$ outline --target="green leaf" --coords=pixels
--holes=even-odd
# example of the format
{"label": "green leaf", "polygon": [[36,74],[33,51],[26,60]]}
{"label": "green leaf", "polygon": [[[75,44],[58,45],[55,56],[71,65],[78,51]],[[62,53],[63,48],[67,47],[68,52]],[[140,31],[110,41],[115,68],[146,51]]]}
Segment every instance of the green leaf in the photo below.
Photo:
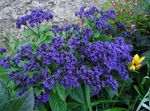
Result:
{"label": "green leaf", "polygon": [[0,78],[5,81],[8,81],[9,79],[9,77],[7,73],[8,73],[6,69],[4,67],[0,66],[0,72],[1,70],[0,74]]}
{"label": "green leaf", "polygon": [[119,2],[119,0],[114,0],[117,2]]}
{"label": "green leaf", "polygon": [[75,100],[80,103],[84,103],[84,93],[82,88],[81,87],[79,88],[72,89],[70,96]]}
{"label": "green leaf", "polygon": [[57,90],[57,83],[53,86],[52,90],[55,94]]}
{"label": "green leaf", "polygon": [[11,89],[9,90],[14,90],[15,88],[15,83],[12,81],[10,81],[8,85],[8,87]]}
{"label": "green leaf", "polygon": [[112,108],[104,110],[105,111],[127,111],[129,110],[125,108],[115,107],[117,108]]}
{"label": "green leaf", "polygon": [[92,21],[91,19],[86,19],[85,21],[86,25],[90,26],[91,28],[93,26]]}
{"label": "green leaf", "polygon": [[67,96],[71,94],[71,88],[65,88],[65,95],[67,99]]}
{"label": "green leaf", "polygon": [[121,98],[123,100],[123,104],[124,102],[127,106],[128,105],[129,108],[132,98],[132,97],[126,93],[122,95]]}
{"label": "green leaf", "polygon": [[142,100],[141,101],[136,110],[137,111],[141,111],[141,108],[144,108],[146,110],[150,110],[150,104],[146,104],[146,102],[150,102],[150,97],[149,99],[150,95],[150,87],[149,89]]}
{"label": "green leaf", "polygon": [[94,40],[107,41],[111,41],[111,38],[109,36],[105,35],[98,35],[100,36],[96,35],[94,38]]}
{"label": "green leaf", "polygon": [[37,40],[36,45],[38,45],[46,40],[47,36],[41,36],[39,40],[38,38],[38,42]]}
{"label": "green leaf", "polygon": [[145,56],[147,58],[145,59],[150,58],[150,50],[147,51],[142,54],[142,56]]}
{"label": "green leaf", "polygon": [[140,97],[142,97],[142,95],[140,91],[139,86],[138,88],[135,84],[134,86],[135,90],[136,90]]}
{"label": "green leaf", "polygon": [[44,93],[44,88],[40,89],[34,89],[34,91],[37,96],[41,94],[43,91]]}
{"label": "green leaf", "polygon": [[66,98],[65,93],[65,88],[58,83],[56,84],[57,86],[57,91],[60,98],[61,98],[64,102]]}
{"label": "green leaf", "polygon": [[108,87],[106,88],[105,88],[108,94],[108,99],[111,99],[109,100],[113,99],[113,98],[116,94],[114,90],[112,88]]}
{"label": "green leaf", "polygon": [[99,100],[95,101],[91,104],[94,106],[98,105],[98,104],[111,103],[118,103],[116,102],[120,103],[122,101],[120,100]]}
{"label": "green leaf", "polygon": [[141,84],[144,85],[148,79],[150,82],[150,77],[146,76],[142,79],[142,80]]}
{"label": "green leaf", "polygon": [[47,109],[43,106],[45,105],[39,105],[38,107],[38,111],[47,111]]}
{"label": "green leaf", "polygon": [[93,36],[95,37],[93,38],[99,38],[100,34],[100,32],[95,32]]}
{"label": "green leaf", "polygon": [[148,59],[147,62],[147,74],[149,74],[150,72],[150,59]]}
{"label": "green leaf", "polygon": [[0,107],[0,111],[33,111],[34,105],[34,99],[33,90],[32,89],[28,91],[26,93],[20,97],[15,98],[7,102],[2,106]]}
{"label": "green leaf", "polygon": [[55,93],[51,93],[50,108],[51,106],[52,111],[66,111],[67,110],[67,106],[66,102],[61,100],[61,99],[57,93],[53,94]]}
{"label": "green leaf", "polygon": [[26,37],[31,36],[36,36],[37,34],[37,33],[29,29],[26,29],[26,30],[22,32],[22,35]]}
{"label": "green leaf", "polygon": [[45,25],[40,25],[40,33],[45,32],[49,32],[50,28],[50,26],[48,25],[43,24]]}
{"label": "green leaf", "polygon": [[45,41],[49,41],[48,42],[53,38],[56,36],[55,35],[54,33],[47,32],[49,33],[46,33],[46,37]]}
{"label": "green leaf", "polygon": [[11,95],[9,90],[6,84],[0,79],[0,104],[1,104],[7,101],[11,98]]}
{"label": "green leaf", "polygon": [[67,107],[70,109],[75,109],[81,106],[82,105],[76,102],[69,102],[68,104],[67,102]]}

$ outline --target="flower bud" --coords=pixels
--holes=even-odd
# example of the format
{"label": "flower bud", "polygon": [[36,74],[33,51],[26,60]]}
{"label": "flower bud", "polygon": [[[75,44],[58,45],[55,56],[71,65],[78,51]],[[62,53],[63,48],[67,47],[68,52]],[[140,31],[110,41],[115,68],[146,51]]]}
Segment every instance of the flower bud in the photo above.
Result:
{"label": "flower bud", "polygon": [[132,31],[135,31],[136,29],[136,25],[135,24],[131,24],[131,26],[130,27]]}

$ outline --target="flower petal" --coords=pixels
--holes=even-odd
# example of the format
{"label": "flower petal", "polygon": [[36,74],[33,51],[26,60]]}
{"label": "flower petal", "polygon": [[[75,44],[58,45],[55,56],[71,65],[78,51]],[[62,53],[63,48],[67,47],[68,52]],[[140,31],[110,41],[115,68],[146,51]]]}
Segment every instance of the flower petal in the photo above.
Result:
{"label": "flower petal", "polygon": [[141,63],[145,58],[146,57],[142,57],[139,59],[139,63]]}
{"label": "flower petal", "polygon": [[138,56],[140,55],[136,54],[133,59],[133,60],[138,61],[140,57]]}

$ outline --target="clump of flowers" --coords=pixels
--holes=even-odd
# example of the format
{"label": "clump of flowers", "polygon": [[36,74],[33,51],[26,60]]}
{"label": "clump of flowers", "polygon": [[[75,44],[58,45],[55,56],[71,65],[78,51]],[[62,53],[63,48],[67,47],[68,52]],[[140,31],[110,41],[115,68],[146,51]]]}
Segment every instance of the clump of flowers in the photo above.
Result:
{"label": "clump of flowers", "polygon": [[37,26],[38,24],[43,22],[44,20],[48,20],[47,21],[53,18],[53,15],[49,12],[45,12],[41,9],[35,9],[37,10],[33,10],[31,13],[24,16],[17,20],[16,24],[17,28],[21,28],[22,25],[33,27]]}
{"label": "clump of flowers", "polygon": [[[9,60],[0,60],[2,61],[0,65],[5,66],[11,70],[7,73],[10,77],[18,87],[17,88],[19,89],[18,94],[19,96],[23,94],[26,90],[33,86],[36,103],[36,105],[49,101],[50,97],[49,93],[52,89],[55,84],[58,83],[65,87],[78,88],[84,83],[90,86],[94,94],[96,94],[103,88],[107,85],[111,86],[115,91],[118,87],[117,80],[113,76],[114,72],[121,76],[124,80],[128,78],[128,74],[127,65],[131,60],[130,52],[132,51],[132,46],[125,43],[124,39],[120,37],[115,38],[114,41],[94,41],[92,38],[95,32],[89,25],[81,26],[77,24],[68,24],[70,25],[60,26],[54,25],[50,31],[51,32],[55,33],[55,37],[50,40],[49,43],[45,42],[41,42],[35,49],[32,45],[25,45],[18,49],[16,55],[13,57],[9,57]],[[111,28],[108,23],[108,19],[115,20],[115,11],[109,10],[106,12],[98,10],[95,6],[84,12],[85,7],[82,7],[76,15],[82,19],[83,17],[88,18],[93,18],[92,22],[95,28],[101,32],[107,34],[106,32]],[[27,21],[31,26],[36,26],[36,24],[41,23],[45,19],[47,20],[52,18],[51,14],[43,12],[42,10],[32,11],[30,15],[25,16],[26,19],[22,18],[17,21],[18,28],[22,25],[27,25]],[[63,35],[64,31],[68,34]],[[100,13],[100,17],[98,16]],[[7,63],[7,65],[3,64]]]}
{"label": "clump of flowers", "polygon": [[[118,38],[112,43],[106,42],[102,42],[98,41],[91,44],[88,40],[86,41],[82,38],[69,38],[68,45],[64,47],[64,40],[59,37],[55,37],[49,44],[43,43],[40,44],[36,51],[33,51],[33,47],[29,45],[21,47],[18,51],[15,57],[11,58],[11,67],[16,67],[16,69],[12,70],[8,73],[11,78],[14,82],[19,88],[18,95],[22,95],[28,88],[33,87],[35,92],[38,90],[42,92],[39,95],[35,93],[36,104],[43,103],[48,101],[50,97],[49,92],[57,82],[66,87],[70,87],[74,88],[80,86],[81,79],[84,83],[89,85],[92,89],[94,94],[97,94],[101,89],[105,87],[105,85],[110,85],[115,91],[118,87],[117,80],[113,79],[112,72],[115,71],[124,79],[128,78],[128,72],[126,67],[131,58],[130,56],[131,46],[126,44],[122,38]],[[72,48],[74,51],[74,53],[71,52]],[[81,55],[78,58],[77,55]]]}
{"label": "clump of flowers", "polygon": [[2,48],[0,48],[0,54],[2,54],[6,52],[6,49]]}
{"label": "clump of flowers", "polygon": [[[86,26],[90,26],[90,28],[92,28],[94,32],[98,32],[104,35],[111,35],[112,37],[116,36],[120,36],[124,37],[124,33],[127,32],[126,28],[124,24],[117,20],[116,19],[116,11],[112,9],[110,9],[106,11],[101,10],[95,7],[92,7],[88,9],[85,8],[87,7],[81,7],[79,11],[75,13],[76,16],[80,18],[82,24]],[[115,32],[114,30],[115,28]],[[83,24],[84,23],[86,24]]]}

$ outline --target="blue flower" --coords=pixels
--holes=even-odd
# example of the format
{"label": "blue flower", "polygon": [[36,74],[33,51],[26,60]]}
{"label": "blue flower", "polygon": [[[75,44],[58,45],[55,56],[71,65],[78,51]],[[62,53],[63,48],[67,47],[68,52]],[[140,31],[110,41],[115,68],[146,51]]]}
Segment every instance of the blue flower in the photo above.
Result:
{"label": "blue flower", "polygon": [[11,62],[11,58],[9,57],[5,57],[7,58],[2,58],[0,61],[0,66],[3,66],[4,68],[8,68],[12,65],[9,63]]}
{"label": "blue flower", "polygon": [[6,49],[4,48],[0,48],[0,54],[2,54],[6,52]]}
{"label": "blue flower", "polygon": [[76,37],[72,38],[71,37],[68,41],[68,47],[74,49],[78,48],[79,45],[80,47],[80,38]]}
{"label": "blue flower", "polygon": [[84,6],[80,8],[79,12],[76,12],[75,15],[76,16],[80,18],[82,18],[84,11],[86,7],[84,7]]}
{"label": "blue flower", "polygon": [[118,29],[119,27],[120,31],[125,31],[126,30],[126,26],[120,22],[119,21],[115,23]]}
{"label": "blue flower", "polygon": [[109,16],[111,19],[115,19],[116,12],[114,11],[116,10],[110,9],[107,11],[108,18]]}
{"label": "blue flower", "polygon": [[89,27],[85,27],[83,30],[82,34],[83,36],[84,41],[85,40],[89,40],[90,38],[93,34],[93,32],[91,28]]}
{"label": "blue flower", "polygon": [[45,103],[49,101],[50,97],[50,95],[46,92],[44,92],[42,93],[36,97],[35,104],[36,106],[42,103]]}
{"label": "blue flower", "polygon": [[34,27],[37,26],[40,22],[41,24],[44,20],[48,20],[47,21],[53,18],[53,15],[51,13],[47,12],[45,12],[41,9],[35,9],[37,10],[33,10],[30,14],[24,16],[17,20],[16,24],[17,28],[21,28],[21,25],[25,25],[26,26],[31,25],[29,26]]}

